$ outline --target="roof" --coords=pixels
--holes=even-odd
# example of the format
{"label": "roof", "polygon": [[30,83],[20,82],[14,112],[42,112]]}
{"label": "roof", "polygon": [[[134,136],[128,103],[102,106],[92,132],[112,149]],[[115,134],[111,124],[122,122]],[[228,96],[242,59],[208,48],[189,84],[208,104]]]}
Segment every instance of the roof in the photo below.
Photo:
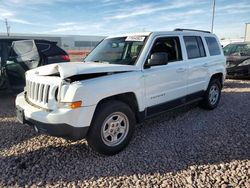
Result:
{"label": "roof", "polygon": [[202,35],[206,36],[210,35],[210,36],[215,34],[206,31],[192,30],[179,30],[177,31],[159,31],[147,32],[131,33],[124,34],[118,35],[113,35],[106,38],[110,38],[122,37],[131,36],[141,36],[158,35],[184,35],[182,34],[188,35],[192,34],[192,35],[196,34],[194,35]]}
{"label": "roof", "polygon": [[14,43],[15,42],[29,41],[33,41],[34,40],[36,44],[37,43],[46,43],[55,44],[58,42],[46,40],[41,39],[20,39],[22,40],[18,39],[20,40],[14,39],[12,39]]}

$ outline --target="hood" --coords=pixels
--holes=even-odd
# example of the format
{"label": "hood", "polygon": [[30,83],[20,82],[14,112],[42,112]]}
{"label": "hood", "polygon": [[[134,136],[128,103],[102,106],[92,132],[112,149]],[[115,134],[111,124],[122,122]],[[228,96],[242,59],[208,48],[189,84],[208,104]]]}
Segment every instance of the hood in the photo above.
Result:
{"label": "hood", "polygon": [[139,68],[133,65],[127,65],[107,64],[103,63],[85,62],[86,63],[80,62],[73,63],[62,63],[47,65],[40,67],[27,71],[27,74],[36,74],[42,76],[50,76],[59,74],[62,79],[67,78],[73,76],[86,74],[99,73],[111,73],[120,72],[135,71]]}
{"label": "hood", "polygon": [[230,55],[232,56],[226,56],[227,62],[228,64],[232,64],[237,65],[248,59],[250,59],[250,56],[234,56]]}

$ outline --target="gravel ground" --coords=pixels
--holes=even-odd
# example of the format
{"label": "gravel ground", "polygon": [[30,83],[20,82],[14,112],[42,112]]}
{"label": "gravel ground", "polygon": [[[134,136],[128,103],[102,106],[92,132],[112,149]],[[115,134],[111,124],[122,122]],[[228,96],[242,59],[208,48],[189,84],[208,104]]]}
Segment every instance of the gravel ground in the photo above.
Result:
{"label": "gravel ground", "polygon": [[5,93],[0,93],[0,187],[40,186],[57,187],[139,187],[250,187],[250,81],[232,80],[227,80],[223,91],[221,103],[218,108],[212,111],[206,111],[191,105],[175,111],[162,114],[137,126],[134,136],[128,147],[117,155],[108,157],[102,156],[90,150],[85,141],[69,142],[63,139],[37,134],[29,127],[18,123],[15,118],[14,103],[14,98]]}

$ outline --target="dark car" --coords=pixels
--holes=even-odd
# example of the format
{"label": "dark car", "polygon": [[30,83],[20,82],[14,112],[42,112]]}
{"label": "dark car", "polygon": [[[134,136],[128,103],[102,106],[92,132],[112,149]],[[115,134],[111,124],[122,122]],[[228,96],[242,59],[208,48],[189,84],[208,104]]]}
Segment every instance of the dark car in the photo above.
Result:
{"label": "dark car", "polygon": [[224,52],[224,54],[227,58],[227,63],[226,67],[227,69],[227,73],[228,77],[250,77],[250,42],[243,42],[239,43],[233,43],[229,44],[223,48]]}
{"label": "dark car", "polygon": [[4,86],[5,88],[5,83],[6,79],[4,75],[4,68],[6,64],[7,59],[8,59],[11,46],[13,41],[22,40],[24,39],[10,38],[1,38],[0,41],[0,88],[1,90]]}
{"label": "dark car", "polygon": [[35,68],[39,66],[55,63],[66,62],[70,61],[68,54],[64,50],[57,46],[57,43],[55,42],[44,40],[20,40],[18,41],[14,41],[9,51],[8,57],[6,62],[6,58],[2,61],[1,65],[2,75],[1,73],[2,80],[5,80],[5,87],[6,85],[16,92],[22,91],[25,85],[25,71]]}

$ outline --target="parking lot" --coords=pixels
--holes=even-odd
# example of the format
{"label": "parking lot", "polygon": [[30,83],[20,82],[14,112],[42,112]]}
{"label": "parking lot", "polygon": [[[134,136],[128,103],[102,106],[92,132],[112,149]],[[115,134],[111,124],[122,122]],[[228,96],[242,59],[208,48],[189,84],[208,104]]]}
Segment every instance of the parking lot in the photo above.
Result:
{"label": "parking lot", "polygon": [[199,108],[196,104],[187,106],[177,110],[160,115],[137,126],[134,136],[128,147],[117,155],[108,157],[97,154],[88,147],[86,141],[70,142],[63,139],[37,134],[29,126],[19,124],[15,118],[14,97],[10,97],[9,93],[0,93],[0,187],[7,186],[50,186],[71,187],[75,186],[130,187],[152,186],[171,187],[215,187],[219,186],[226,187],[250,187],[250,80],[227,80],[224,87],[219,107],[212,111],[206,111]]}

